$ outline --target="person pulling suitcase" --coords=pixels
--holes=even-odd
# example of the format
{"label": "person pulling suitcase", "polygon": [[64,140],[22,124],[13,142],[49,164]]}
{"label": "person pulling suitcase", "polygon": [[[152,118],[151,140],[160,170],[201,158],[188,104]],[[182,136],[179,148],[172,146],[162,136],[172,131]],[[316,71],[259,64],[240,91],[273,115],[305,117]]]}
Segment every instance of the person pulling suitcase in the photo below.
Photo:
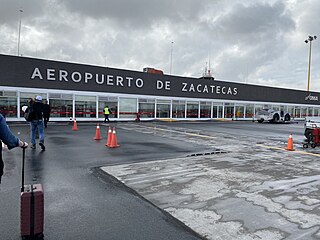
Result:
{"label": "person pulling suitcase", "polygon": [[9,128],[5,119],[3,115],[0,112],[0,185],[1,183],[1,179],[4,173],[4,163],[2,157],[2,144],[1,140],[5,144],[9,150],[16,147],[21,147],[25,148],[28,147],[28,143],[22,141],[13,134]]}
{"label": "person pulling suitcase", "polygon": [[44,195],[43,188],[41,184],[33,184],[25,185],[24,182],[25,155],[25,148],[23,148],[22,161],[22,171],[21,194],[21,206],[20,213],[21,211],[20,226],[21,238],[38,238],[38,239],[43,237],[44,223]]}

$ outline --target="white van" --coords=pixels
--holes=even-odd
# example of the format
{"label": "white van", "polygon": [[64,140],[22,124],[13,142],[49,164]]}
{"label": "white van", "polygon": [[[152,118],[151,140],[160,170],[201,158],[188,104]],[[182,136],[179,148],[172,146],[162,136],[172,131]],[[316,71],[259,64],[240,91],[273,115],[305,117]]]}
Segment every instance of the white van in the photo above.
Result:
{"label": "white van", "polygon": [[266,121],[277,123],[278,122],[288,122],[291,120],[291,116],[288,112],[281,110],[280,111],[272,109],[262,109],[256,113],[256,118],[259,123]]}

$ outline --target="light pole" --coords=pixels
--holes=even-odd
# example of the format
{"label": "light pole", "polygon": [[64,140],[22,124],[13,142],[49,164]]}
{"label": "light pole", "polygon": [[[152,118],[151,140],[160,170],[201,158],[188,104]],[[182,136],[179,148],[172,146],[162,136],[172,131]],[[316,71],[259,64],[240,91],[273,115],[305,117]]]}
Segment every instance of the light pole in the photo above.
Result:
{"label": "light pole", "polygon": [[172,62],[173,50],[173,46],[174,42],[172,40],[171,43],[171,49],[170,62],[170,76],[172,72]]}
{"label": "light pole", "polygon": [[20,56],[20,42],[21,28],[21,15],[23,12],[23,11],[21,8],[19,11],[19,23],[18,38],[18,46],[17,55]]}
{"label": "light pole", "polygon": [[310,36],[309,34],[308,39],[305,40],[305,43],[310,43],[309,49],[309,53],[308,68],[308,79],[307,90],[309,93],[310,87],[310,73],[311,57],[312,41],[315,40],[316,40],[317,36]]}

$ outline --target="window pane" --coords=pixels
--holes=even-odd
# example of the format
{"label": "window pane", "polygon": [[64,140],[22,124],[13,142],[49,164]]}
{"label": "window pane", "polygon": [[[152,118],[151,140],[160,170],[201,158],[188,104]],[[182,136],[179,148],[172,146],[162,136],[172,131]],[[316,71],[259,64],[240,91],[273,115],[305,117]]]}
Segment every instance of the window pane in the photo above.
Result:
{"label": "window pane", "polygon": [[234,112],[234,106],[227,104],[229,105],[225,106],[225,110],[224,114],[225,116],[223,117],[228,118],[233,118]]}
{"label": "window pane", "polygon": [[246,106],[246,110],[245,117],[248,118],[253,118],[254,116],[254,106],[253,104],[249,104],[247,105]]}
{"label": "window pane", "polygon": [[75,98],[76,101],[81,101],[94,102],[96,101],[96,97],[94,96],[90,96],[76,95]]}
{"label": "window pane", "polygon": [[198,102],[187,102],[187,118],[198,118],[199,104]]}
{"label": "window pane", "polygon": [[156,100],[157,104],[171,104],[171,100],[168,100],[158,99]]}
{"label": "window pane", "polygon": [[288,111],[293,118],[294,116],[294,107],[292,106],[288,106]]}
{"label": "window pane", "polygon": [[108,106],[111,112],[109,118],[117,118],[118,106],[118,98],[116,97],[99,97],[98,105],[99,113],[99,118],[104,118],[104,113],[103,111],[104,107]]}
{"label": "window pane", "polygon": [[210,118],[211,116],[211,102],[201,102],[200,105],[200,118]]}
{"label": "window pane", "polygon": [[17,98],[15,97],[0,97],[0,113],[6,117],[7,118],[13,117],[17,117]]}
{"label": "window pane", "polygon": [[157,118],[169,118],[170,116],[170,104],[157,104]]}
{"label": "window pane", "polygon": [[141,118],[154,118],[155,114],[155,104],[153,103],[139,103],[139,114]]}
{"label": "window pane", "polygon": [[242,118],[244,118],[244,106],[236,106],[236,109],[235,116],[237,119]]}
{"label": "window pane", "polygon": [[172,117],[175,118],[185,118],[185,101],[172,101]]}
{"label": "window pane", "polygon": [[213,103],[213,118],[222,118],[222,113],[223,107],[222,103]]}
{"label": "window pane", "polygon": [[72,117],[72,100],[63,100],[53,99],[49,99],[49,104],[51,108],[51,112],[50,116],[53,117]]}
{"label": "window pane", "polygon": [[303,118],[307,116],[307,107],[301,107],[301,117],[303,117]]}
{"label": "window pane", "polygon": [[296,118],[300,118],[301,116],[301,108],[298,106],[295,107],[295,112],[294,117]]}
{"label": "window pane", "polygon": [[136,117],[137,109],[137,99],[131,98],[119,98],[119,117],[122,118],[134,118]]}
{"label": "window pane", "polygon": [[75,102],[75,117],[86,118],[96,118],[96,97],[94,96],[84,96],[79,95],[75,96],[76,101]]}

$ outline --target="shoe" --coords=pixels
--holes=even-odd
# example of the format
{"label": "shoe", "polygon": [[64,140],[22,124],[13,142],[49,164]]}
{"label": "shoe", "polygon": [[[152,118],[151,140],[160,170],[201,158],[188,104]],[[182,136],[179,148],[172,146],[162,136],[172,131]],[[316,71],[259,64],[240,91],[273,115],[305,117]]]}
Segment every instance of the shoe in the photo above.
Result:
{"label": "shoe", "polygon": [[45,147],[43,143],[39,143],[40,147],[41,147],[42,151],[45,151]]}
{"label": "shoe", "polygon": [[36,149],[36,144],[32,144],[31,149]]}

